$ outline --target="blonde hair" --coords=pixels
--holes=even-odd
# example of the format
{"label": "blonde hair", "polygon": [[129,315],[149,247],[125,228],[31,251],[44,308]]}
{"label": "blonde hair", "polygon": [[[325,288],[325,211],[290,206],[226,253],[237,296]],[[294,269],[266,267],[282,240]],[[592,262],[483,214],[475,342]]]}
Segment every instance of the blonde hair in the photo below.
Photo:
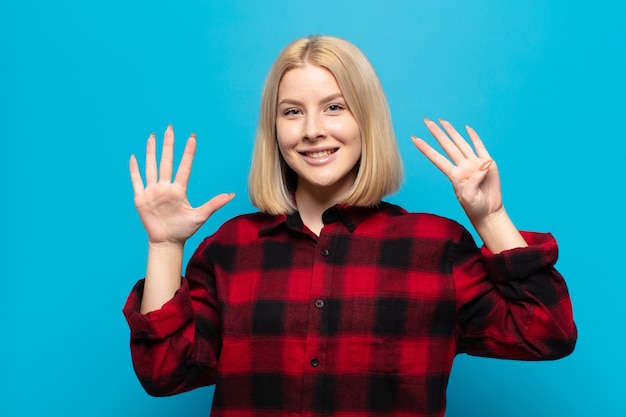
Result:
{"label": "blonde hair", "polygon": [[343,197],[341,203],[357,206],[370,206],[378,204],[383,197],[398,190],[403,178],[402,164],[392,125],[390,113],[384,92],[375,71],[366,56],[354,45],[342,39],[328,36],[312,36],[291,42],[279,55],[270,70],[263,89],[256,140],[249,179],[249,192],[251,201],[260,211],[272,214],[290,213],[296,210],[292,195],[298,177],[285,162],[278,148],[276,136],[277,98],[280,81],[287,71],[310,64],[325,68],[333,74],[350,110],[355,118],[361,133],[362,149],[356,180],[351,188]]}

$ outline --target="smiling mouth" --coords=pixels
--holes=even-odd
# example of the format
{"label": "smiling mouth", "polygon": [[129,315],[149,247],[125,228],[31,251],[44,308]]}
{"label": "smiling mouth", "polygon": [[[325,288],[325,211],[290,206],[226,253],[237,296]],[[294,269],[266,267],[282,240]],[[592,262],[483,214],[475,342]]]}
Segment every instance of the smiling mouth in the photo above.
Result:
{"label": "smiling mouth", "polygon": [[321,158],[326,157],[338,151],[338,147],[333,149],[329,149],[320,151],[310,152],[300,152],[301,155],[306,156],[310,158]]}

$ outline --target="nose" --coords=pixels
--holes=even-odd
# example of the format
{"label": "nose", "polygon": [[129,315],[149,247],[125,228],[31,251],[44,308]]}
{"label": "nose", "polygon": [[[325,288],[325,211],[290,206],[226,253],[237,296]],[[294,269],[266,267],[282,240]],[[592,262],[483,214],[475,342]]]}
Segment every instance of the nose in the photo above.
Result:
{"label": "nose", "polygon": [[310,141],[317,141],[315,140],[323,139],[326,135],[325,127],[320,115],[314,114],[307,114],[304,125],[303,138]]}

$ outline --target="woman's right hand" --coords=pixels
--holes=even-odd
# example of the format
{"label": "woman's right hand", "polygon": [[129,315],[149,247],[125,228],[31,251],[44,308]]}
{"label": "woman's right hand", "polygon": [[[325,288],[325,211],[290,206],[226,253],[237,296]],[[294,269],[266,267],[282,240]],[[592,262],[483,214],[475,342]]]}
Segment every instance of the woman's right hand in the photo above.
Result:
{"label": "woman's right hand", "polygon": [[147,232],[150,246],[181,245],[199,229],[213,213],[231,200],[235,194],[219,194],[204,204],[196,208],[192,207],[187,199],[186,192],[196,147],[196,139],[194,133],[189,137],[179,166],[174,180],[172,183],[174,138],[173,128],[170,124],[165,132],[161,158],[159,168],[156,161],[156,139],[153,133],[148,139],[146,148],[145,187],[135,156],[131,156],[129,165],[131,180],[134,192],[134,202],[143,225]]}

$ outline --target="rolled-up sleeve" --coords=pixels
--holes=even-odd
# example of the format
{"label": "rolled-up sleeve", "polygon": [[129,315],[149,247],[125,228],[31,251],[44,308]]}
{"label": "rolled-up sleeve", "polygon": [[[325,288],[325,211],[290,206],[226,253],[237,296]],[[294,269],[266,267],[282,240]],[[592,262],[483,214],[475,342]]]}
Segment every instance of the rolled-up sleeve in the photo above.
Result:
{"label": "rolled-up sleeve", "polygon": [[535,360],[558,359],[573,352],[577,336],[569,293],[563,277],[554,267],[558,257],[558,246],[553,236],[548,234],[521,232],[529,246],[505,251],[499,254],[494,254],[484,247],[478,252],[473,253],[467,237],[461,239],[453,266],[460,323],[459,351],[473,355],[524,360]]}
{"label": "rolled-up sleeve", "polygon": [[186,323],[192,319],[193,313],[187,280],[182,279],[181,286],[172,299],[165,304],[159,309],[146,314],[141,314],[140,309],[144,285],[145,280],[141,279],[133,288],[128,298],[123,310],[131,331],[131,341],[150,340],[161,340],[170,336],[179,331]]}
{"label": "rolled-up sleeve", "polygon": [[215,383],[218,359],[221,347],[220,324],[213,278],[203,253],[206,246],[205,241],[198,249],[188,264],[186,277],[181,279],[181,286],[172,298],[159,309],[145,314],[140,314],[140,306],[143,293],[144,280],[140,280],[134,287],[129,296],[123,310],[130,328],[130,342],[132,361],[138,378],[145,390],[150,394],[156,396],[172,395]]}

